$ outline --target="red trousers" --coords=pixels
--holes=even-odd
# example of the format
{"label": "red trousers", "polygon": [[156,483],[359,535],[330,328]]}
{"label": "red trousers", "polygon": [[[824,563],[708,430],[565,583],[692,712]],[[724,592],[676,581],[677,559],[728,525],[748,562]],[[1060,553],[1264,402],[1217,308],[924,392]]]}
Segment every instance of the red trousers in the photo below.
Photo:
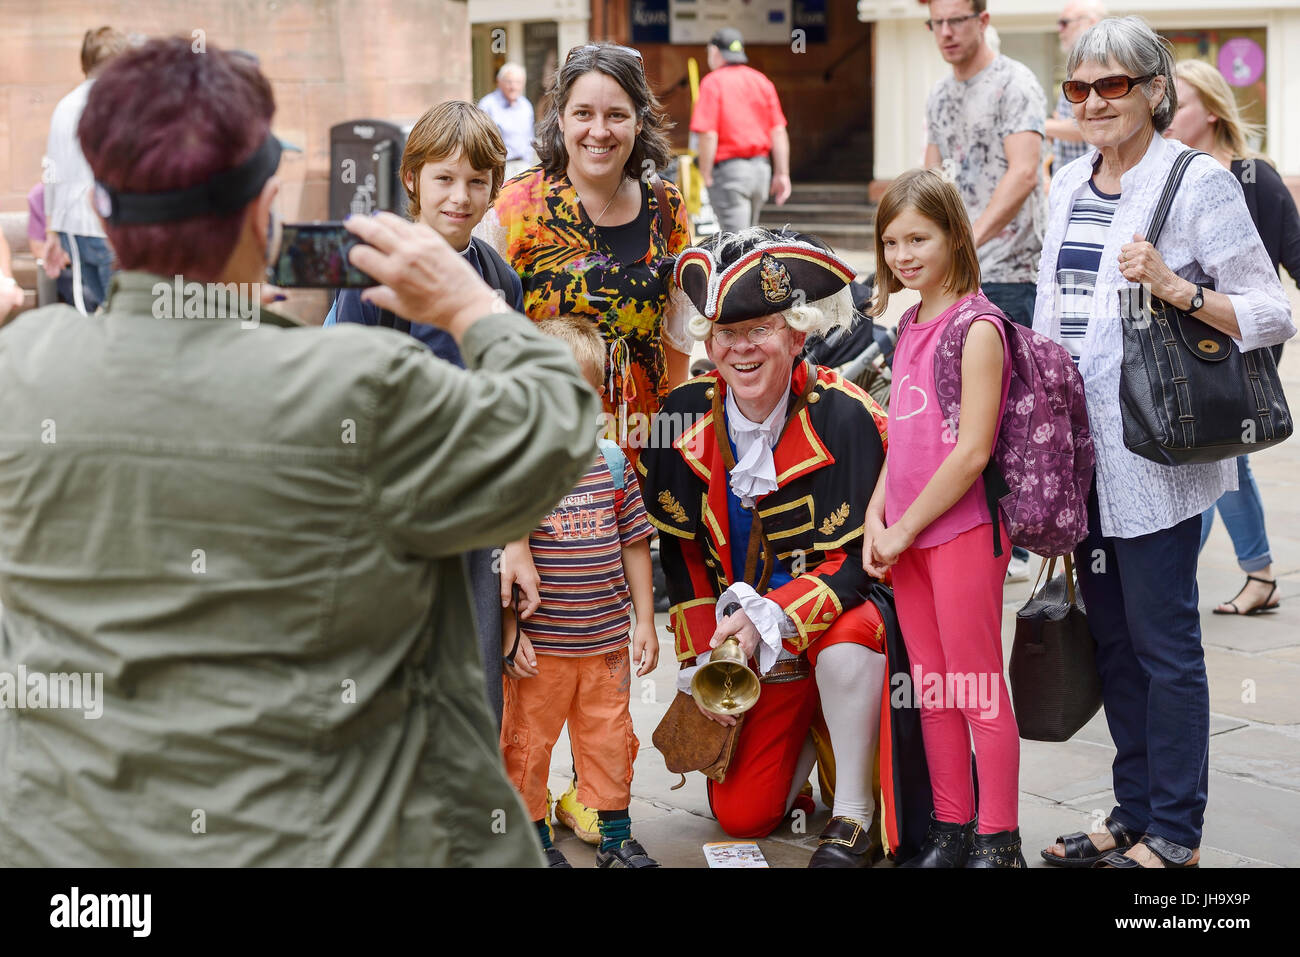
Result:
{"label": "red trousers", "polygon": [[[819,698],[814,675],[803,679],[781,683],[764,683],[758,702],[746,713],[734,755],[723,783],[708,782],[709,803],[721,828],[734,838],[765,838],[781,824],[787,813],[786,805],[801,750],[818,711]],[[880,615],[872,603],[864,603],[841,615],[832,627],[807,650],[814,672],[818,651],[835,644],[846,642],[865,645],[876,651],[884,651]]]}

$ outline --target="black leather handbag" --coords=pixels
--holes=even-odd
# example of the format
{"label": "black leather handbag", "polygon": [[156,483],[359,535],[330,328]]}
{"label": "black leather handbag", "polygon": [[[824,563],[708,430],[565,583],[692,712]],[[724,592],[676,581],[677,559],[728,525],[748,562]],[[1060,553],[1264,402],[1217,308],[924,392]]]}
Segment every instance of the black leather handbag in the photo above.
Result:
{"label": "black leather handbag", "polygon": [[1044,559],[1038,576],[1040,581],[1046,567],[1048,582],[1039,590],[1037,580],[1032,598],[1018,611],[1008,674],[1016,719],[1021,739],[1056,742],[1067,741],[1097,713],[1102,703],[1101,682],[1095,662],[1096,646],[1088,625],[1081,595],[1077,596],[1072,558],[1068,553],[1064,558],[1065,574],[1052,577],[1056,559]]}
{"label": "black leather handbag", "polygon": [[[1256,452],[1286,440],[1293,432],[1293,423],[1280,382],[1272,350],[1265,347],[1242,353],[1230,336],[1135,286],[1122,303],[1123,355],[1120,383],[1120,401],[1125,446],[1139,456],[1166,465],[1212,462]],[[1201,151],[1187,150],[1176,158],[1146,235],[1149,242],[1156,245],[1186,167]]]}

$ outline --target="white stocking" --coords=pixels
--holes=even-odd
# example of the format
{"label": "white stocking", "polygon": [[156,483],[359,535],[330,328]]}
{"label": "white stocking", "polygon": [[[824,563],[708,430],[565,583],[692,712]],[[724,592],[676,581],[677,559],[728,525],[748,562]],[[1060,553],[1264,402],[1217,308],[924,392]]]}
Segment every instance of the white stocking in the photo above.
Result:
{"label": "white stocking", "polygon": [[810,733],[805,739],[797,762],[795,771],[786,803],[786,813],[789,813],[804,784],[808,781],[809,776],[816,763],[816,753],[815,744]]}
{"label": "white stocking", "polygon": [[862,645],[843,643],[830,646],[819,654],[816,669],[816,679],[836,765],[833,815],[852,818],[866,824],[872,823],[875,808],[873,790],[873,763],[879,732],[879,718],[886,663],[885,657]]}

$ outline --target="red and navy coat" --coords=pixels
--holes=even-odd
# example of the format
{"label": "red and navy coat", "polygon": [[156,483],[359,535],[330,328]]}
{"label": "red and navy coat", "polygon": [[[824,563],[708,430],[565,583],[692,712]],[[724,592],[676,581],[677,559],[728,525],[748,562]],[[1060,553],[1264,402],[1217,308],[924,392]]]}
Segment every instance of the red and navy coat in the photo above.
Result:
{"label": "red and navy coat", "polygon": [[[793,368],[789,417],[773,453],[779,489],[757,499],[753,511],[763,544],[756,556],[756,591],[780,605],[793,622],[798,633],[784,642],[789,651],[798,655],[825,633],[843,612],[861,603],[871,580],[862,567],[862,544],[866,509],[885,461],[888,416],[866,393],[831,370],[801,361]],[[688,661],[705,651],[716,628],[715,601],[729,585],[745,579],[745,570],[733,568],[727,489],[732,456],[722,415],[726,384],[715,371],[683,383],[664,400],[652,441],[639,458],[644,501],[650,521],[661,531],[660,554],[671,603],[670,614],[678,661]],[[771,591],[765,587],[776,558],[794,578]]]}

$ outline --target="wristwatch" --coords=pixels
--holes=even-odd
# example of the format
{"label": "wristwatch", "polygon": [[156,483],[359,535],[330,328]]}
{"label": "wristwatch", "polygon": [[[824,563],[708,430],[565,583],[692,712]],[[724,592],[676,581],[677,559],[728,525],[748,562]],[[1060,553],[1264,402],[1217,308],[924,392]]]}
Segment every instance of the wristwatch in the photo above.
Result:
{"label": "wristwatch", "polygon": [[1187,311],[1190,313],[1194,313],[1201,309],[1204,305],[1203,286],[1200,284],[1196,284],[1195,292],[1191,300],[1190,305]]}

